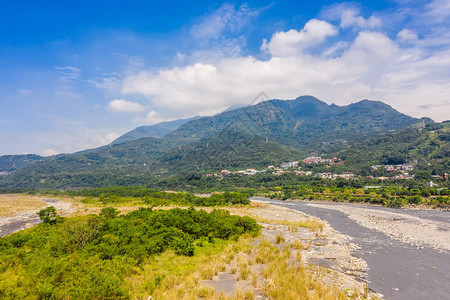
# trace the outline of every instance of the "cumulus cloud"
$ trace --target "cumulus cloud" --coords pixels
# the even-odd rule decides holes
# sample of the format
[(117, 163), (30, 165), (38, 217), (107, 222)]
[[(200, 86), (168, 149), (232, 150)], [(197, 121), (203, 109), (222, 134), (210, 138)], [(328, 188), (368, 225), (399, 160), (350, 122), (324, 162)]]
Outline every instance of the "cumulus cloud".
[(144, 107), (138, 103), (128, 101), (124, 99), (117, 99), (110, 101), (107, 106), (108, 109), (112, 111), (119, 112), (141, 112), (146, 111)]
[(411, 30), (408, 29), (404, 29), (399, 32), (398, 31), (397, 37), (402, 41), (416, 41), (418, 38), (417, 34)]
[(274, 34), (269, 43), (265, 40), (263, 41), (262, 50), (267, 51), (273, 56), (289, 56), (296, 55), (304, 49), (321, 43), (329, 36), (333, 36), (338, 34), (337, 29), (332, 25), (324, 21), (313, 19), (306, 23), (303, 29), (299, 31), (292, 29), (286, 32), (281, 31)]
[[(329, 102), (344, 104), (367, 98), (385, 101), (401, 111), (419, 117), (425, 114), (417, 107), (432, 99), (446, 99), (450, 93), (450, 51), (443, 51), (436, 53), (428, 53), (419, 48), (410, 47), (403, 48), (383, 33), (370, 31), (361, 31), (354, 40), (344, 45), (341, 40), (332, 45), (340, 49), (342, 54), (330, 57), (321, 53), (313, 55), (307, 52), (305, 46), (323, 42), (327, 37), (335, 35), (336, 29), (324, 21), (312, 20), (303, 29), (276, 33), (266, 45), (271, 57), (267, 60), (261, 60), (251, 56), (225, 58), (213, 63), (197, 63), (183, 67), (167, 68), (154, 71), (143, 71), (124, 79), (122, 87), (122, 93), (143, 95), (150, 99), (155, 110), (181, 111), (185, 114), (210, 114), (218, 112), (232, 105), (249, 103), (259, 92), (264, 91), (272, 98), (292, 99), (300, 95), (311, 94)], [(425, 113), (438, 120), (448, 118), (441, 109)]]

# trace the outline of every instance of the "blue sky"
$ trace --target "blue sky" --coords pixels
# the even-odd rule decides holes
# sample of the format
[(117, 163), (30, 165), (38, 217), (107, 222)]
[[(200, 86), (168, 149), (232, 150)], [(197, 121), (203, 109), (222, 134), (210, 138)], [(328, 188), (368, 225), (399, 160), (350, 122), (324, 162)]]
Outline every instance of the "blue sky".
[(263, 90), (270, 98), (291, 99), (307, 94), (313, 95), (328, 103), (343, 105), (365, 99), (380, 100), (407, 114), (417, 117), (428, 116), (439, 122), (450, 118), (450, 0), (404, 0), (349, 2), (323, 1), (243, 1), (231, 2), (205, 1), (25, 1), (4, 0), (0, 12), (0, 154), (36, 153), (43, 155), (72, 152), (107, 144), (118, 136), (138, 126), (197, 115), (211, 115), (236, 104), (247, 104)]

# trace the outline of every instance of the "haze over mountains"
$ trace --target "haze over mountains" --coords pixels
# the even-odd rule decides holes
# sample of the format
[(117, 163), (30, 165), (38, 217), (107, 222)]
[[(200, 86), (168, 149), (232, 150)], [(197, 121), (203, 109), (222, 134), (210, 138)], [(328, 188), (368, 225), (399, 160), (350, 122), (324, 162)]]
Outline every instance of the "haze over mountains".
[[(140, 127), (122, 136), (110, 145), (71, 154), (64, 154), (25, 162), (14, 172), (0, 179), (0, 186), (29, 185), (35, 187), (51, 180), (58, 186), (71, 185), (71, 179), (77, 174), (93, 174), (97, 172), (106, 172), (118, 174), (148, 174), (171, 175), (189, 171), (215, 171), (225, 168), (264, 167), (270, 164), (275, 164), (290, 160), (297, 160), (312, 154), (334, 154), (348, 148), (356, 142), (389, 134), (414, 126), (434, 122), (428, 118), (419, 119), (408, 116), (381, 102), (365, 100), (345, 106), (329, 105), (311, 96), (302, 96), (294, 100), (269, 100), (250, 106), (227, 111), (214, 116), (166, 122), (151, 126)], [(0, 157), (0, 161), (5, 161), (5, 157)]]

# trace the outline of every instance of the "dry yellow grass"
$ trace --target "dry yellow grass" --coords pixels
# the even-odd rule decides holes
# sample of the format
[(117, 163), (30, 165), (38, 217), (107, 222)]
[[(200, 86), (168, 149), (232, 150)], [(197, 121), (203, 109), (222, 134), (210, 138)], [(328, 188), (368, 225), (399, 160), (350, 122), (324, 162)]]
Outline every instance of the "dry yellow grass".
[(302, 264), (297, 265), (288, 263), (291, 252), (287, 246), (281, 252), (278, 248), (273, 246), (271, 242), (267, 241), (260, 242), (257, 252), (257, 256), (265, 259), (266, 266), (263, 271), (263, 276), (267, 279), (266, 284), (262, 287), (265, 294), (269, 299), (346, 299), (347, 297), (336, 288), (326, 287), (319, 281), (314, 280), (311, 275), (307, 273), (306, 269)]
[(313, 218), (301, 218), (301, 220), (296, 220), (294, 221), (286, 219), (280, 219), (274, 214), (274, 218), (260, 217), (263, 215), (271, 215), (266, 213), (270, 207), (267, 203), (252, 202), (249, 206), (233, 207), (228, 207), (224, 208), (232, 214), (241, 215), (245, 215), (249, 216), (253, 218), (259, 223), (275, 225), (284, 225), (289, 227), (291, 231), (295, 232), (300, 227), (307, 228), (313, 231), (322, 232), (325, 224), (321, 220)]
[[(0, 194), (0, 217), (11, 217), (23, 213), (35, 211), (46, 207), (51, 205), (51, 203), (47, 203), (41, 199), (46, 198), (54, 198), (61, 201), (71, 203), (71, 205), (76, 207), (80, 212), (80, 214), (89, 214), (87, 213), (83, 213), (85, 205), (79, 201), (83, 198), (81, 197), (72, 197), (63, 195), (53, 196), (44, 195), (12, 194)], [(100, 211), (101, 207), (97, 207), (92, 209)], [(77, 216), (77, 213), (72, 214)]]
[(46, 203), (40, 199), (42, 197), (34, 196), (17, 194), (13, 195), (5, 194), (0, 196), (0, 217), (9, 217), (20, 214), (25, 212), (39, 209), (46, 205)]

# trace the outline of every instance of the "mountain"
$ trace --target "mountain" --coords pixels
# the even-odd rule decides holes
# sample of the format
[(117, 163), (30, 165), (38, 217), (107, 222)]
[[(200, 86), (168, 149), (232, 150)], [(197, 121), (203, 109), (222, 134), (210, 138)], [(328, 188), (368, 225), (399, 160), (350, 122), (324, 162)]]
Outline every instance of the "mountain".
[(203, 139), (171, 150), (159, 157), (157, 164), (152, 165), (155, 171), (161, 174), (178, 174), (195, 170), (201, 170), (201, 172), (216, 172), (225, 169), (243, 169), (252, 168), (265, 169), (268, 165), (277, 164), (298, 159), (300, 157), (305, 156), (305, 153), (292, 147), (282, 145), (276, 142), (268, 140), (263, 137), (254, 136), (251, 132), (230, 127), (225, 129), (220, 135)]
[(119, 184), (132, 176), (143, 178), (152, 174), (166, 176), (185, 173), (190, 171), (205, 172), (219, 171), (224, 168), (234, 168), (262, 167), (290, 160), (297, 160), (312, 154), (335, 153), (346, 150), (359, 141), (393, 134), (412, 125), (421, 124), (425, 121), (410, 117), (399, 112), (382, 102), (365, 100), (345, 106), (329, 105), (311, 96), (303, 96), (293, 100), (271, 100), (225, 112), (209, 117), (204, 117), (189, 121), (162, 138), (146, 137), (67, 155), (60, 155), (28, 165), (0, 179), (0, 186), (62, 187), (67, 186), (91, 186), (96, 179), (105, 182), (104, 177), (115, 176)]
[(217, 135), (231, 125), (249, 130), (253, 135), (266, 137), (271, 140), (309, 152), (313, 149), (318, 150), (323, 143), (350, 142), (379, 134), (383, 134), (404, 128), (419, 122), (421, 120), (402, 114), (383, 102), (365, 100), (345, 106), (329, 105), (311, 96), (303, 96), (293, 100), (271, 100), (262, 102), (258, 104), (230, 111), (226, 111), (216, 116), (202, 118), (188, 122), (166, 136), (167, 140), (180, 144), (185, 144)]
[(356, 167), (370, 169), (370, 166), (380, 164), (401, 164), (413, 161), (417, 162), (417, 168), (421, 170), (425, 170), (434, 175), (442, 175), (450, 171), (450, 121), (439, 124), (427, 124), (422, 128), (407, 128), (399, 132), (378, 137), (355, 142), (352, 146), (339, 152), (337, 155), (344, 160), (346, 165), (352, 168)]
[(195, 117), (184, 119), (180, 119), (172, 121), (166, 121), (158, 123), (153, 125), (147, 126), (141, 126), (134, 129), (122, 135), (112, 142), (113, 145), (148, 137), (161, 138), (165, 136), (170, 132), (177, 129), (182, 125), (192, 120), (200, 118), (200, 116), (195, 116)]
[(17, 169), (19, 169), (37, 161), (44, 159), (44, 157), (38, 155), (32, 154), (28, 154), (24, 155), (8, 155), (0, 156), (0, 172), (11, 172)]

